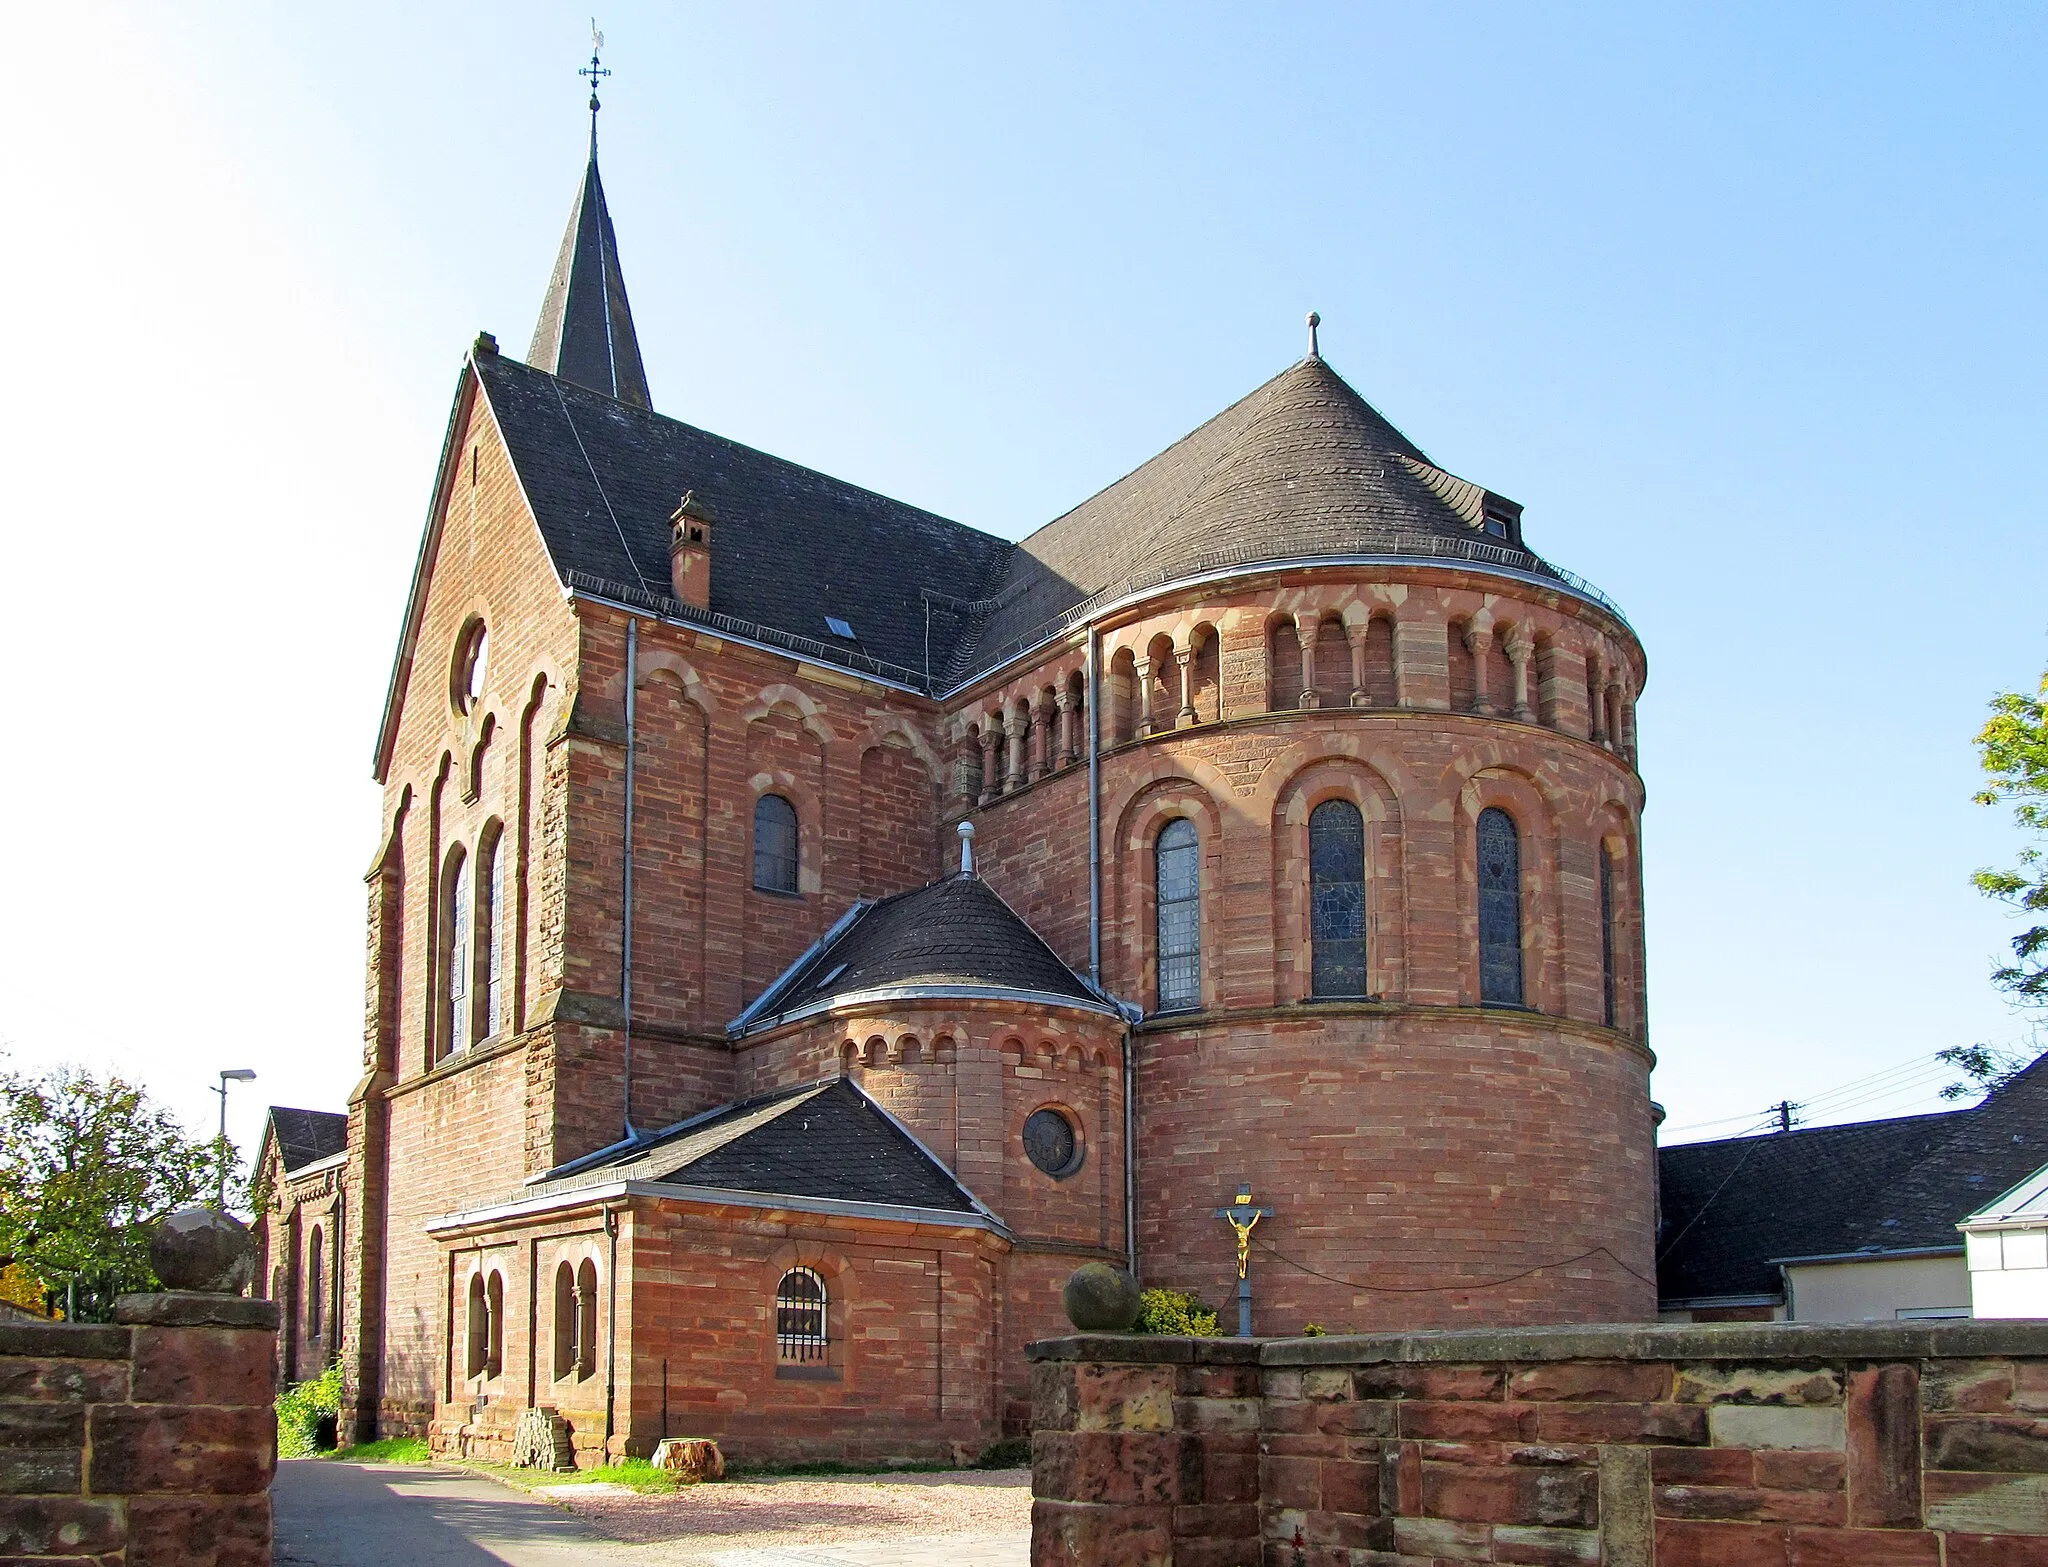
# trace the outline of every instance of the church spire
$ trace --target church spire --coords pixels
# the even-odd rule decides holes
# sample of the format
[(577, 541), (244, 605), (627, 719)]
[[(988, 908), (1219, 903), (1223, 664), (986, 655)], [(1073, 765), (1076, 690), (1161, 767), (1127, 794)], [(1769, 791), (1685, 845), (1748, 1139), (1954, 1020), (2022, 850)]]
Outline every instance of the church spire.
[(591, 134), (587, 166), (544, 299), (527, 362), (560, 378), (641, 408), (652, 407), (618, 256), (616, 239), (599, 175), (596, 144), (597, 82), (611, 73), (598, 65), (602, 36), (594, 32), (591, 64), (578, 73), (591, 79)]

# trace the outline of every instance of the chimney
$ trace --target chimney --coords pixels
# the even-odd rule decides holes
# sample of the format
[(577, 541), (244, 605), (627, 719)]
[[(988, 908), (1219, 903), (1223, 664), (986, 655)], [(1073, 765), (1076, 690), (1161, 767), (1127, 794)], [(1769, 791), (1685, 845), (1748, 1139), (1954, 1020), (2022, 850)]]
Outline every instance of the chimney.
[(711, 532), (714, 519), (711, 509), (691, 491), (686, 491), (671, 518), (672, 530), (670, 549), (673, 595), (682, 603), (702, 609), (709, 609), (711, 577)]

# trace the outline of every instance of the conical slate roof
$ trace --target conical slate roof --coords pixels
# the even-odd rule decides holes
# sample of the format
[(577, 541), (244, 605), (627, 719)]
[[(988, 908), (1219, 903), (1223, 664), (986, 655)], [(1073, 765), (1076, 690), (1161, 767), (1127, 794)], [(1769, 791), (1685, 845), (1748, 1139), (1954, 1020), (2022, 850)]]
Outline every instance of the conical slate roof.
[(560, 378), (639, 408), (652, 407), (618, 256), (616, 238), (602, 188), (593, 136), (590, 156), (543, 303), (527, 362)]
[[(1323, 360), (1313, 355), (1296, 363), (1124, 478), (1023, 541), (988, 593), (996, 606), (961, 657), (957, 672), (987, 667), (1076, 605), (1225, 566), (1339, 555), (1414, 555), (1472, 559), (1546, 572), (1550, 569), (1519, 546), (1519, 507), (1439, 469)], [(1502, 519), (1505, 538), (1487, 534), (1488, 515)]]

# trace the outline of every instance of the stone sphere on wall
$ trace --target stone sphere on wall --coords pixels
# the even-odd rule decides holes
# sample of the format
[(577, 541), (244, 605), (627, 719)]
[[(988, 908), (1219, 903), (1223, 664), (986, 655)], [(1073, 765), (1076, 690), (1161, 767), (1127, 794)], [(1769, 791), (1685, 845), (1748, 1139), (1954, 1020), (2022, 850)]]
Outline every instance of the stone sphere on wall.
[(175, 1212), (158, 1227), (150, 1242), (151, 1266), (166, 1289), (227, 1294), (240, 1294), (251, 1281), (253, 1270), (253, 1241), (247, 1228), (231, 1215), (212, 1208), (196, 1207)]

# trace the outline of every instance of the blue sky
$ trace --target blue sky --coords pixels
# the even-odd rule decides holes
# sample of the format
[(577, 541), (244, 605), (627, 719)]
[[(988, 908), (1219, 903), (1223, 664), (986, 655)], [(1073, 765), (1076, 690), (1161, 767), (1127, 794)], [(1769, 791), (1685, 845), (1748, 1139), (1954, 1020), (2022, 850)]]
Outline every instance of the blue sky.
[[(2014, 928), (1966, 879), (2019, 846), (2002, 814), (1973, 806), (1973, 735), (1993, 691), (2032, 684), (2045, 662), (2035, 483), (2044, 420), (2043, 9), (2014, 6), (802, 6), (608, 7), (603, 165), (656, 402), (664, 411), (1003, 534), (1027, 532), (1149, 456), (1298, 356), (1310, 307), (1332, 363), (1441, 464), (1523, 501), (1531, 544), (1621, 601), (1651, 658), (1641, 715), (1655, 1086), (1681, 1136), (1734, 1131), (1774, 1099), (1807, 1100), (1955, 1044), (2028, 1038), (1985, 976)], [(252, 1137), (259, 1104), (338, 1105), (359, 1071), (362, 887), (377, 815), (368, 754), (459, 355), (480, 327), (523, 352), (583, 158), (585, 11), (557, 5), (149, 6), (85, 2), (8, 22), (16, 68), (0, 121), (16, 165), (1, 282), (17, 302), (3, 407), (18, 765), (0, 774), (0, 802), (18, 829), (0, 930), (12, 971), (0, 1035), (21, 1066), (68, 1058), (124, 1068), (204, 1124), (216, 1067), (257, 1067), (235, 1126)], [(1824, 1103), (1848, 1117), (1932, 1107), (1933, 1072), (1910, 1071)]]

